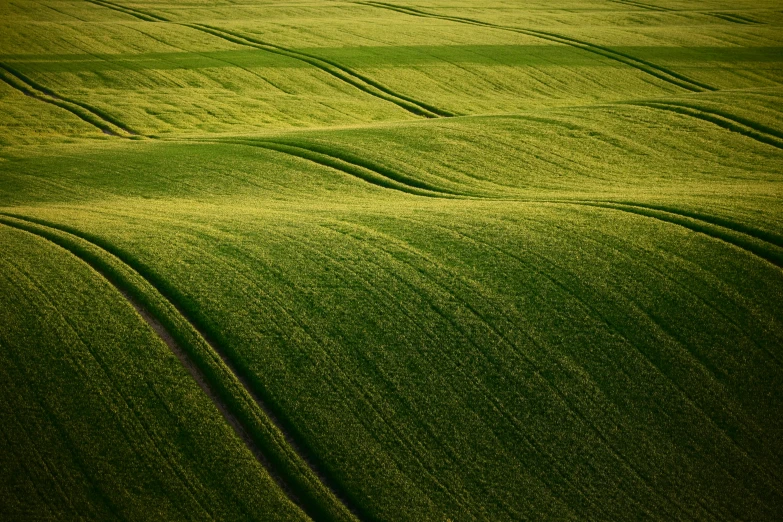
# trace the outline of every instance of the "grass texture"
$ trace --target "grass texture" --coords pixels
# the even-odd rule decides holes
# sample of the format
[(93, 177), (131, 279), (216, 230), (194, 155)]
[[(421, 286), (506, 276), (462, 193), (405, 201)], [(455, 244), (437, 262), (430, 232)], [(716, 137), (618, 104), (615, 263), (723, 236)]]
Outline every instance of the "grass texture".
[(776, 2), (575, 0), (544, 1), (171, 1), (46, 0), (0, 3), (0, 419), (0, 519), (439, 520), (778, 520), (783, 510), (783, 13)]

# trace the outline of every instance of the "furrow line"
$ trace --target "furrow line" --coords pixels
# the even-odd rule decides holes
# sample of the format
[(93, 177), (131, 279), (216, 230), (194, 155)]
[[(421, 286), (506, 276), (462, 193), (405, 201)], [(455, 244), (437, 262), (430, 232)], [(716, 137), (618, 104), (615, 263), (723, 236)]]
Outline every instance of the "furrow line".
[(779, 268), (783, 268), (783, 249), (754, 236), (750, 236), (744, 233), (686, 215), (673, 213), (648, 207), (620, 203), (599, 201), (593, 202), (575, 202), (571, 203), (580, 205), (611, 209), (631, 213), (684, 227), (695, 232), (701, 233), (734, 246), (758, 257), (770, 263)]
[(453, 191), (431, 185), (388, 169), (344, 153), (337, 155), (333, 152), (321, 147), (305, 146), (285, 142), (245, 140), (222, 140), (214, 143), (220, 143), (261, 148), (290, 155), (324, 166), (334, 169), (377, 186), (419, 196), (442, 198), (476, 197), (472, 194)]
[(352, 509), (342, 502), (310, 462), (303, 457), (292, 439), (266, 405), (266, 401), (255, 394), (225, 352), (207, 338), (170, 296), (168, 286), (125, 253), (100, 240), (71, 228), (5, 212), (0, 214), (0, 223), (35, 234), (64, 248), (89, 265), (121, 292), (140, 315), (172, 350), (260, 463), (291, 500), (314, 520), (359, 520)]
[(762, 25), (761, 22), (745, 17), (738, 15), (730, 13), (711, 13), (708, 15), (728, 22), (746, 25)]
[(546, 40), (581, 49), (630, 66), (640, 71), (681, 88), (692, 92), (715, 91), (715, 88), (704, 83), (696, 81), (681, 74), (643, 59), (626, 54), (611, 48), (583, 41), (554, 33), (530, 29), (501, 25), (469, 18), (442, 15), (408, 7), (403, 7), (387, 3), (372, 1), (361, 1), (357, 3), (373, 7), (391, 10), (414, 16), (434, 18), (443, 20), (513, 32)]
[(261, 41), (236, 32), (205, 25), (206, 24), (196, 24), (198, 25), (222, 32), (257, 44), (272, 47), (281, 51), (291, 53), (295, 55), (325, 63), (359, 80), (389, 96), (408, 102), (417, 106), (421, 109), (432, 113), (440, 117), (452, 117), (457, 115), (408, 96), (394, 91), (374, 80), (350, 68), (332, 60), (319, 56)]
[(11, 87), (25, 95), (68, 111), (108, 135), (127, 138), (138, 134), (114, 118), (102, 111), (84, 103), (69, 99), (39, 84), (6, 64), (0, 62), (0, 79)]
[[(379, 420), (383, 423), (399, 444), (403, 446), (414, 459), (419, 466), (434, 484), (454, 500), (454, 502), (467, 511), (470, 511), (463, 499), (459, 498), (453, 491), (438, 478), (438, 474), (425, 461), (417, 447), (416, 441), (405, 435), (388, 415), (382, 405), (357, 382), (346, 374), (344, 378), (358, 393), (364, 396), (365, 402)], [(320, 250), (312, 246), (307, 242), (289, 235), (278, 232), (281, 236), (306, 248), (317, 255), (324, 257), (334, 263), (339, 264), (339, 261)], [(383, 293), (392, 297), (388, 292), (372, 286), (372, 282), (361, 276), (349, 267), (342, 265), (342, 269), (347, 271), (367, 285), (368, 291)], [(362, 361), (373, 369), (374, 373), (385, 379), (377, 365), (365, 357)], [(297, 321), (299, 325), (313, 341), (320, 342), (301, 322)], [(398, 469), (402, 471), (403, 467), (397, 457), (391, 457)], [(381, 270), (386, 269), (369, 258), (366, 261)], [(326, 225), (320, 226), (338, 234), (343, 233)], [(370, 432), (372, 431), (365, 421), (361, 420), (362, 425)], [(330, 357), (334, 364), (339, 363)]]
[[(531, 437), (523, 427), (523, 422), (505, 408), (499, 400), (476, 378), (467, 374), (460, 367), (459, 372), (472, 382), (481, 392), (487, 403), (519, 433), (531, 450), (546, 459), (561, 479), (588, 503), (595, 505), (585, 494), (582, 488), (573, 484), (569, 477), (563, 473), (556, 464), (556, 459)], [(396, 263), (418, 274), (422, 279), (430, 282), (463, 306), (497, 336), (497, 333), (484, 317), (463, 299), (459, 298), (454, 292), (438, 279), (427, 273), (425, 269), (408, 260), (398, 258), (391, 250), (382, 246), (372, 246), (377, 250), (387, 255)], [(489, 364), (498, 365), (496, 358), (489, 356), (466, 331), (462, 325), (431, 298), (427, 299), (429, 307), (458, 331)], [(429, 257), (404, 241), (387, 235), (376, 230), (354, 223), (343, 221), (336, 222), (388, 240), (399, 248), (432, 263)], [(557, 487), (557, 481), (547, 480), (539, 475), (532, 475), (553, 495), (570, 507), (564, 496), (567, 492)], [(362, 237), (334, 228), (328, 228), (364, 244)], [(410, 285), (398, 277), (399, 281), (414, 290)]]
[(643, 9), (652, 11), (663, 12), (675, 12), (675, 10), (667, 8), (656, 6), (634, 1), (630, 0), (609, 0), (609, 1)]
[(632, 207), (636, 207), (666, 212), (697, 220), (721, 227), (733, 230), (735, 232), (753, 237), (761, 241), (769, 243), (777, 247), (783, 248), (783, 236), (777, 234), (739, 223), (723, 218), (692, 211), (683, 210), (664, 205), (644, 204), (634, 202), (620, 201), (616, 201), (615, 203)]
[(245, 45), (304, 62), (368, 94), (385, 101), (390, 102), (415, 115), (428, 118), (447, 117), (454, 116), (454, 114), (395, 92), (345, 66), (336, 63), (330, 60), (265, 42), (227, 30), (203, 24), (182, 24), (182, 25), (241, 45)]
[(723, 128), (779, 149), (783, 150), (783, 133), (749, 120), (720, 111), (678, 102), (663, 102), (652, 101), (648, 102), (629, 102), (628, 104), (672, 112), (692, 117), (712, 123)]
[[(659, 492), (644, 475), (631, 464), (626, 457), (616, 450), (601, 430), (591, 421), (573, 404), (548, 375), (552, 371), (543, 363), (539, 363), (534, 355), (521, 350), (510, 340), (501, 334), (499, 330), (493, 328), (495, 334), (523, 360), (527, 361), (544, 380), (552, 391), (566, 406), (571, 413), (582, 420), (584, 424), (590, 427), (619, 462), (626, 466), (629, 471), (646, 486), (653, 496), (657, 496), (675, 505), (682, 511), (686, 512), (682, 505)], [(543, 262), (549, 265), (550, 270), (543, 270), (520, 256), (497, 246), (455, 229), (437, 224), (433, 225), (458, 237), (467, 239), (475, 243), (492, 249), (512, 259), (551, 283), (564, 293), (577, 301), (583, 308), (606, 324), (612, 332), (619, 333), (594, 307), (565, 283), (553, 276), (551, 268), (562, 269), (549, 259), (538, 254), (532, 254)], [(547, 357), (552, 356), (538, 338), (527, 331), (525, 337)], [(578, 365), (586, 374), (591, 375), (583, 366)], [(563, 363), (557, 362), (558, 368), (564, 369)], [(423, 224), (424, 222), (408, 218), (406, 219)], [(577, 364), (573, 359), (568, 358), (573, 364)], [(598, 388), (603, 394), (603, 389)]]
[(114, 10), (137, 18), (144, 21), (153, 22), (170, 22), (166, 18), (134, 8), (124, 6), (104, 0), (85, 0), (96, 5)]

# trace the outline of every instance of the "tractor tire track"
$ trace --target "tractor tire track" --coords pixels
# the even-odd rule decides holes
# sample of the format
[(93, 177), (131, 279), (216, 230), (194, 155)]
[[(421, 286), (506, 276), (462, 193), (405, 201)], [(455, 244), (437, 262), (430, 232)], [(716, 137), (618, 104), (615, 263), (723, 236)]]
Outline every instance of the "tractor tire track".
[(746, 16), (743, 16), (732, 13), (710, 13), (708, 15), (728, 22), (746, 25), (763, 25), (763, 23), (755, 20)]
[(84, 103), (63, 96), (46, 87), (41, 85), (4, 63), (0, 62), (0, 79), (14, 89), (25, 95), (46, 103), (51, 104), (68, 111), (108, 135), (127, 138), (140, 136), (139, 134), (115, 118), (101, 110)]
[(691, 79), (686, 76), (643, 59), (626, 54), (608, 47), (549, 32), (501, 25), (469, 18), (438, 14), (408, 7), (404, 7), (382, 2), (370, 1), (360, 1), (359, 4), (390, 10), (413, 16), (437, 19), (513, 32), (578, 48), (630, 66), (642, 72), (688, 91), (695, 92), (714, 91), (718, 89), (704, 83)]
[(280, 422), (236, 370), (231, 360), (188, 319), (182, 309), (167, 296), (163, 285), (153, 283), (153, 278), (146, 277), (135, 262), (127, 260), (126, 255), (70, 228), (8, 213), (0, 213), (0, 223), (41, 237), (63, 248), (89, 265), (119, 291), (178, 358), (251, 452), (291, 501), (313, 520), (359, 520), (353, 510), (342, 502), (311, 463), (302, 457), (298, 448)]
[[(451, 117), (455, 114), (397, 92), (348, 67), (328, 59), (266, 42), (232, 31), (208, 25), (195, 23), (181, 23), (183, 27), (188, 27), (237, 44), (252, 47), (307, 63), (340, 80), (372, 96), (394, 104), (415, 115), (428, 118)], [(123, 6), (103, 0), (87, 0), (93, 4), (120, 12), (148, 22), (172, 22), (166, 18), (149, 12)]]
[(85, 0), (96, 5), (114, 10), (131, 16), (144, 21), (153, 22), (169, 22), (169, 20), (163, 17), (135, 8), (127, 7), (104, 0)]
[(783, 236), (739, 223), (723, 218), (692, 211), (683, 210), (663, 205), (645, 204), (633, 202), (617, 201), (616, 203), (628, 206), (637, 207), (665, 212), (705, 222), (714, 225), (732, 230), (735, 232), (753, 237), (761, 241), (769, 243), (777, 247), (783, 248)]
[(598, 201), (594, 202), (580, 201), (569, 202), (574, 204), (604, 208), (631, 213), (684, 227), (695, 232), (701, 233), (736, 247), (764, 260), (779, 268), (783, 268), (783, 249), (758, 237), (749, 235), (739, 231), (696, 218), (686, 214), (680, 214), (640, 205)]
[[(35, 288), (43, 300), (48, 304), (88, 353), (97, 367), (91, 370), (97, 373), (98, 368), (114, 394), (107, 393), (104, 396), (111, 410), (116, 411), (124, 408), (133, 419), (130, 423), (120, 421), (122, 434), (127, 444), (139, 458), (144, 460), (138, 449), (140, 441), (142, 447), (146, 442), (164, 463), (164, 467), (177, 478), (187, 497), (206, 515), (213, 518), (213, 514), (203, 503), (187, 478), (181, 465), (176, 463), (170, 458), (169, 451), (162, 447), (161, 440), (139, 412), (137, 405), (126, 397), (112, 380), (112, 373), (105, 361), (93, 348), (87, 339), (82, 336), (76, 324), (57, 307), (56, 300), (45, 287), (40, 285), (33, 274), (29, 273), (25, 268), (10, 262), (10, 266), (14, 268), (18, 274), (27, 280), (30, 286)], [(74, 364), (86, 383), (89, 379), (89, 374), (84, 366)], [(128, 299), (135, 308), (138, 303), (120, 290), (121, 294)], [(157, 394), (149, 384), (145, 383), (147, 388), (157, 396)], [(184, 511), (179, 512), (184, 515)]]
[(300, 158), (322, 166), (328, 167), (377, 186), (419, 196), (443, 198), (478, 197), (473, 194), (454, 191), (429, 184), (404, 175), (387, 168), (344, 153), (337, 154), (333, 151), (322, 147), (312, 146), (305, 147), (301, 145), (280, 141), (268, 141), (222, 140), (214, 143), (220, 143), (261, 148), (282, 153)]
[(744, 118), (732, 115), (725, 112), (682, 102), (670, 101), (652, 101), (648, 102), (631, 102), (627, 104), (667, 111), (696, 118), (712, 123), (730, 131), (738, 133), (755, 140), (777, 148), (783, 150), (783, 133), (771, 128)]
[(304, 62), (372, 96), (392, 103), (413, 114), (427, 118), (448, 117), (456, 116), (455, 114), (398, 93), (367, 77), (349, 68), (331, 60), (269, 43), (228, 30), (202, 24), (181, 24), (187, 27), (207, 33), (231, 42), (256, 48)]
[(660, 12), (676, 12), (675, 10), (667, 8), (656, 6), (630, 0), (608, 0), (615, 3), (619, 3), (628, 6), (635, 7), (646, 10)]

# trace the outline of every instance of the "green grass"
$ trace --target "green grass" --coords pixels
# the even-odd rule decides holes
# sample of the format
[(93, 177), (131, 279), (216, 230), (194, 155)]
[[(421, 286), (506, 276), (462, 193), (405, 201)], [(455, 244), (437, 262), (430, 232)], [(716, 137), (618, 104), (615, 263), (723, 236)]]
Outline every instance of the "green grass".
[(2, 358), (0, 514), (8, 519), (87, 518), (145, 519), (496, 520), (778, 519), (783, 508), (783, 352), (783, 13), (775, 2), (674, 1), (448, 2), (125, 2), (49, 0), (0, 4), (0, 353)]

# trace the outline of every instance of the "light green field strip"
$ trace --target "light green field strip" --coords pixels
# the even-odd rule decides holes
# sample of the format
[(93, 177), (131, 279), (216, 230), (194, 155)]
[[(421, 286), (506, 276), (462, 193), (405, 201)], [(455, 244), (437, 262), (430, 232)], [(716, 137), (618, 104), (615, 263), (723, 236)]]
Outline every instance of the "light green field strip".
[[(41, 27), (32, 25), (15, 38), (20, 48), (39, 48), (35, 54), (8, 54), (6, 61), (29, 77), (77, 100), (88, 95), (90, 104), (117, 115), (144, 134), (170, 135), (178, 133), (251, 132), (283, 126), (314, 126), (330, 121), (354, 124), (367, 119), (404, 119), (404, 110), (373, 97), (304, 62), (269, 53), (250, 51), (179, 26), (143, 22), (87, 24), (77, 32), (75, 21), (38, 35)], [(407, 92), (459, 113), (509, 112), (543, 105), (585, 103), (664, 95), (677, 87), (654, 80), (630, 67), (613, 67), (611, 60), (564, 45), (530, 45), (536, 38), (469, 25), (458, 31), (458, 41), (505, 41), (503, 47), (455, 46), (448, 44), (455, 24), (430, 18), (416, 23), (409, 44), (404, 46), (405, 18), (392, 13), (380, 19), (396, 23), (373, 48), (366, 45), (372, 34), (362, 23), (375, 9), (353, 4), (348, 20), (315, 26), (312, 17), (303, 21), (312, 25), (299, 30), (289, 29), (291, 19), (280, 18), (280, 26), (287, 27), (270, 35), (270, 30), (253, 32), (253, 24), (226, 23), (224, 28), (250, 38), (268, 41), (292, 51), (347, 66), (356, 74), (381, 81), (395, 92)], [(777, 66), (774, 42), (764, 42), (764, 47), (661, 47), (648, 38), (644, 47), (628, 47), (630, 40), (601, 44), (655, 63), (697, 71), (700, 78), (719, 78), (721, 87), (727, 87), (728, 78), (762, 74), (771, 83)], [(350, 36), (352, 45), (339, 47), (335, 41), (341, 33)], [(96, 55), (72, 53), (79, 48), (101, 50)], [(411, 45), (428, 39), (442, 42), (434, 46)], [(142, 53), (129, 52), (122, 42), (132, 42)], [(694, 31), (708, 36), (717, 30), (694, 27)], [(663, 35), (675, 42), (684, 31)], [(50, 45), (45, 43), (52, 33), (62, 36)], [(68, 55), (58, 61), (45, 52)], [(397, 61), (406, 67), (391, 67)], [(303, 38), (309, 47), (301, 48)]]
[(0, 515), (6, 520), (81, 519), (202, 519), (227, 518), (292, 520), (303, 518), (301, 512), (289, 502), (162, 341), (116, 289), (84, 263), (61, 248), (6, 221), (0, 227), (0, 304), (0, 342), (4, 385), (0, 398), (0, 436), (3, 440)]
[(256, 455), (260, 462), (268, 466), (274, 477), (308, 515), (320, 520), (350, 520), (354, 517), (323, 483), (323, 479), (315, 474), (312, 465), (303, 460), (285, 433), (281, 432), (260, 398), (252, 393), (230, 365), (230, 361), (205, 339), (166, 297), (135, 270), (113, 254), (83, 238), (67, 231), (10, 215), (0, 215), (0, 223), (38, 235), (64, 248), (97, 270), (121, 290), (140, 312), (151, 317), (151, 325), (156, 326), (171, 348), (191, 372), (239, 435)]
[[(330, 200), (338, 192), (344, 198), (381, 197), (382, 191), (360, 189), (354, 177), (384, 187), (423, 195), (485, 197), (505, 199), (607, 199), (668, 202), (689, 200), (698, 208), (700, 199), (714, 203), (745, 200), (748, 204), (780, 194), (780, 150), (745, 133), (730, 132), (722, 126), (688, 114), (626, 104), (501, 116), (459, 118), (424, 122), (290, 133), (264, 138), (224, 138), (221, 143), (143, 142), (130, 147), (110, 147), (105, 154), (84, 148), (82, 160), (65, 161), (45, 153), (36, 158), (10, 157), (2, 169), (6, 185), (0, 188), (3, 200), (19, 205), (33, 202), (86, 201), (125, 197), (192, 198), (224, 201), (228, 198), (262, 197), (283, 200)], [(699, 97), (698, 106), (709, 114), (716, 114), (741, 129), (761, 129), (771, 139), (780, 134), (773, 126), (781, 123), (773, 108), (778, 96), (723, 95), (716, 99)], [(674, 107), (694, 105), (689, 97), (665, 100)], [(155, 169), (159, 161), (172, 164), (164, 174)], [(133, 178), (120, 175), (126, 169), (133, 169)], [(770, 217), (779, 209), (767, 202)], [(277, 149), (269, 153), (246, 145)], [(352, 177), (335, 176), (332, 167)], [(731, 109), (714, 109), (732, 103)]]

